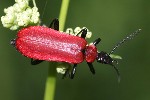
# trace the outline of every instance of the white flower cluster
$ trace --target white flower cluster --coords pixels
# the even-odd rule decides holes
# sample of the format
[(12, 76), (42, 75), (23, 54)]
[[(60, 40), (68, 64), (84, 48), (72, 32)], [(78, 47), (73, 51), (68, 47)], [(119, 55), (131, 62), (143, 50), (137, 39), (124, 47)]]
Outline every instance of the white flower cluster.
[(56, 70), (58, 72), (56, 73), (65, 74), (66, 71), (68, 70), (70, 74), (72, 67), (69, 63), (58, 63)]
[(64, 74), (65, 74), (65, 73), (67, 69), (64, 67), (58, 67), (56, 68), (57, 72), (57, 73)]
[[(86, 28), (87, 30), (86, 38), (91, 38), (92, 34), (93, 33), (89, 31), (86, 27), (80, 28), (81, 27), (77, 27), (73, 30), (72, 28), (68, 28), (66, 29), (66, 33), (68, 33), (72, 35), (76, 36), (81, 30)], [(81, 36), (81, 34), (78, 35)]]
[(29, 5), (29, 0), (15, 0), (16, 3), (14, 5), (4, 9), (4, 13), (7, 15), (1, 17), (1, 20), (4, 27), (9, 28), (11, 29), (9, 30), (16, 30), (20, 27), (25, 27), (29, 25), (38, 25), (40, 21), (39, 17), (40, 15), (38, 11), (38, 9), (35, 5), (32, 9)]

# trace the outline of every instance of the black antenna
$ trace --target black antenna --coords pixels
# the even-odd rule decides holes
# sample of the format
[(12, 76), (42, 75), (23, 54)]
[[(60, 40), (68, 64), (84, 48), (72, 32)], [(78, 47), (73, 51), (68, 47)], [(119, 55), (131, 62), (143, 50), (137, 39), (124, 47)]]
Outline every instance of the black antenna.
[(118, 82), (119, 84), (121, 79), (119, 70), (115, 65), (111, 64), (113, 68), (114, 68), (117, 73), (118, 78)]
[(125, 42), (128, 40), (130, 40), (134, 38), (141, 30), (142, 29), (139, 29), (137, 30), (133, 33), (128, 36), (118, 43), (116, 44), (109, 54), (110, 55), (111, 54), (120, 46)]

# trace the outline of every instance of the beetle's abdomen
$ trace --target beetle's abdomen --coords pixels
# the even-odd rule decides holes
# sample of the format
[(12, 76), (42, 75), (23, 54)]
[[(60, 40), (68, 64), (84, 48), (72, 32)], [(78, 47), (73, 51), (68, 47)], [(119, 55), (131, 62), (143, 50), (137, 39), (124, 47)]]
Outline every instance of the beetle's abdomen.
[(17, 50), (21, 52), (24, 56), (26, 56), (30, 58), (41, 60), (54, 61), (62, 62), (75, 63), (79, 63), (83, 61), (84, 60), (84, 56), (82, 52), (80, 52), (84, 49), (85, 49), (87, 42), (83, 39), (79, 37), (75, 36), (72, 36), (64, 33), (60, 33), (60, 32), (46, 27), (38, 26), (33, 26), (20, 30), (18, 33), (18, 37), (16, 40), (16, 46)]

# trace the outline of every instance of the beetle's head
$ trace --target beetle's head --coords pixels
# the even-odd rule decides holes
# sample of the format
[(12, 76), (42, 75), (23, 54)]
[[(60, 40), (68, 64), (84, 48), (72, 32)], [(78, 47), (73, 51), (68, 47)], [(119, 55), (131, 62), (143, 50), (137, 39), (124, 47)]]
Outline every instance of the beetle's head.
[(97, 58), (97, 62), (99, 62), (103, 64), (106, 64), (113, 65), (113, 61), (114, 62), (118, 64), (118, 62), (110, 57), (110, 55), (105, 52), (101, 51), (102, 52), (98, 52)]

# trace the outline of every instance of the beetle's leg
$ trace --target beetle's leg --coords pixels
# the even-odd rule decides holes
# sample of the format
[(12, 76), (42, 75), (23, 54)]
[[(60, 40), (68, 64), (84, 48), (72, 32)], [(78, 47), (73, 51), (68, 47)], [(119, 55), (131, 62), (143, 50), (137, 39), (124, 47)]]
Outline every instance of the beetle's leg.
[(95, 70), (92, 63), (87, 62), (88, 66), (89, 66), (90, 70), (92, 73), (93, 74), (95, 74)]
[(75, 63), (71, 72), (70, 78), (73, 79), (76, 72), (77, 63), (76, 65)]
[(31, 65), (36, 65), (44, 61), (42, 60), (35, 60), (31, 58)]
[(85, 28), (81, 30), (76, 36), (78, 36), (81, 32), (81, 37), (85, 39), (87, 32), (87, 28)]
[(101, 40), (100, 38), (97, 39), (92, 43), (96, 46)]
[[(57, 18), (54, 19), (49, 26), (49, 28), (52, 28), (52, 25), (55, 30), (57, 30), (57, 31), (59, 30), (59, 20)], [(53, 25), (54, 25), (54, 26)]]

